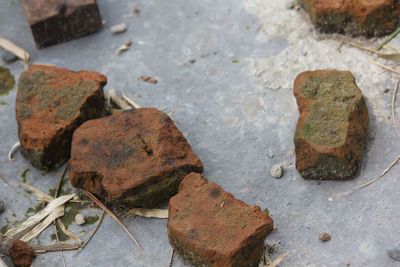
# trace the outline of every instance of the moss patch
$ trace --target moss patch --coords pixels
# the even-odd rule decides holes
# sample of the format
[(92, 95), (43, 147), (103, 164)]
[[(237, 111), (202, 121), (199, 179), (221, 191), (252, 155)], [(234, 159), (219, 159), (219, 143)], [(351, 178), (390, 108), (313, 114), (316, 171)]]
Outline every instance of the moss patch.
[(362, 99), (362, 95), (355, 83), (353, 77), (350, 73), (336, 72), (331, 72), (325, 77), (311, 75), (305, 84), (298, 89), (304, 97), (315, 99), (310, 112), (304, 123), (300, 134), (305, 139), (316, 145), (335, 147), (341, 146), (345, 141), (347, 134), (348, 126), (350, 117), (358, 102)]
[(8, 95), (9, 91), (11, 91), (15, 86), (15, 81), (14, 77), (7, 68), (0, 67), (0, 95)]
[(30, 170), (29, 168), (25, 169), (21, 174), (22, 175), (20, 175), (24, 183), (28, 182), (27, 181), (27, 175)]

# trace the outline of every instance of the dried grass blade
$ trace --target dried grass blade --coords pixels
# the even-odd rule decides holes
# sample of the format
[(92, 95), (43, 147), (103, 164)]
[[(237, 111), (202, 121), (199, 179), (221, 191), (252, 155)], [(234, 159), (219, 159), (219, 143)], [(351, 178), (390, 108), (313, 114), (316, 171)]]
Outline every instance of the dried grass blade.
[(389, 54), (377, 53), (378, 56), (384, 59), (393, 61), (397, 63), (400, 63), (400, 55), (399, 53)]
[(378, 51), (371, 48), (366, 47), (356, 43), (352, 42), (347, 42), (347, 44), (349, 44), (351, 46), (367, 51), (377, 54), (378, 52)]
[(168, 217), (168, 211), (166, 208), (165, 210), (161, 209), (143, 209), (138, 208), (134, 209), (129, 209), (131, 210), (127, 211), (127, 215), (128, 217), (134, 215), (136, 215), (151, 218), (167, 219)]
[(118, 223), (129, 236), (136, 244), (139, 248), (142, 253), (144, 253), (144, 251), (136, 239), (129, 231), (126, 227), (111, 210), (108, 208), (99, 200), (91, 193), (85, 190), (82, 190), (87, 196), (103, 209)]
[(45, 229), (50, 225), (52, 224), (54, 220), (64, 215), (64, 206), (62, 205), (56, 208), (40, 223), (35, 227), (28, 233), (21, 238), (20, 240), (24, 242), (27, 242), (38, 236)]
[(275, 267), (277, 265), (286, 257), (291, 253), (289, 252), (285, 252), (287, 253), (282, 254), (279, 256), (274, 260), (273, 261), (271, 265), (271, 267)]
[(18, 150), (20, 146), (20, 142), (19, 141), (15, 143), (10, 150), (8, 154), (8, 160), (10, 161), (14, 161), (16, 160), (12, 157), (14, 153)]
[(135, 108), (141, 108), (141, 106), (136, 103), (129, 98), (127, 96), (124, 91), (125, 90), (121, 90), (121, 94), (124, 100), (134, 107)]
[(38, 196), (39, 199), (48, 202), (50, 202), (55, 199), (51, 196), (43, 192), (36, 188), (31, 185), (24, 183), (20, 183), (20, 184), (28, 189)]
[(400, 51), (399, 50), (389, 45), (384, 45), (383, 48), (393, 51), (394, 53), (398, 53), (399, 55)]
[(400, 74), (400, 71), (399, 71), (387, 66), (373, 60), (369, 58), (368, 60), (372, 63), (378, 66), (387, 70), (395, 73)]
[(121, 108), (121, 109), (126, 110), (132, 109), (132, 107), (126, 103), (124, 99), (123, 99), (118, 96), (117, 95), (115, 90), (114, 89), (110, 89), (108, 93), (108, 95), (113, 102)]
[(66, 234), (69, 238), (74, 240), (81, 244), (84, 242), (79, 238), (79, 237), (75, 235), (71, 232), (68, 230), (67, 229), (64, 224), (60, 218), (56, 218), (58, 219), (56, 220), (58, 225), (59, 225), (61, 231), (65, 233), (63, 234)]
[(69, 200), (76, 196), (76, 194), (71, 194), (69, 195), (65, 195), (51, 201), (44, 209), (40, 211), (36, 214), (30, 217), (25, 221), (19, 225), (15, 227), (8, 230), (5, 234), (5, 236), (11, 236), (15, 233), (17, 233), (23, 230), (24, 229), (29, 227), (42, 220), (60, 206), (67, 202)]
[(169, 265), (167, 266), (172, 267), (173, 263), (174, 252), (174, 248), (172, 248), (171, 255), (170, 256)]
[(2, 38), (0, 38), (0, 47), (1, 47), (10, 52), (14, 54), (18, 57), (23, 60), (29, 60), (30, 57), (28, 52), (27, 52), (23, 49), (20, 47), (19, 47), (10, 41), (6, 39)]

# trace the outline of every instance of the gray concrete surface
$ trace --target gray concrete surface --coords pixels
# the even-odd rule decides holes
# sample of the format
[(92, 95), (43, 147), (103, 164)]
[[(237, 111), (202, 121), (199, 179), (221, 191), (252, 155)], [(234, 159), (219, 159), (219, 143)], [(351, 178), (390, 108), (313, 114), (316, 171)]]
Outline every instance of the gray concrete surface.
[[(107, 89), (124, 89), (139, 105), (163, 108), (168, 112), (176, 110), (174, 117), (179, 123), (179, 127), (204, 163), (206, 177), (248, 203), (269, 209), (278, 229), (268, 236), (267, 242), (282, 240), (273, 257), (289, 251), (289, 255), (279, 266), (360, 266), (400, 266), (386, 255), (386, 248), (400, 240), (400, 193), (399, 167), (397, 166), (380, 181), (369, 187), (344, 197), (329, 201), (329, 197), (366, 182), (381, 173), (398, 154), (400, 145), (390, 120), (391, 92), (383, 93), (387, 88), (392, 90), (398, 77), (388, 72), (381, 74), (381, 69), (368, 62), (368, 53), (346, 46), (337, 51), (342, 36), (324, 36), (316, 33), (300, 11), (286, 9), (287, 1), (277, 0), (164, 1), (156, 0), (121, 1), (99, 0), (101, 13), (106, 23), (104, 29), (95, 34), (41, 50), (36, 49), (18, 1), (0, 0), (0, 35), (27, 49), (31, 54), (33, 62), (51, 64), (75, 70), (83, 69), (99, 71), (108, 77)], [(370, 131), (363, 164), (359, 175), (352, 181), (319, 183), (301, 179), (294, 168), (293, 135), (298, 115), (296, 103), (291, 91), (293, 80), (299, 72), (319, 68), (335, 68), (352, 71), (367, 100), (370, 114)], [(171, 250), (166, 233), (166, 220), (139, 218), (125, 221), (129, 229), (135, 235), (146, 251), (144, 256), (116, 223), (108, 215), (96, 235), (84, 250), (73, 258), (74, 252), (64, 252), (67, 266), (167, 266)], [(0, 226), (25, 219), (24, 211), (37, 204), (35, 197), (26, 193), (20, 185), (22, 172), (29, 167), (27, 182), (44, 191), (55, 187), (61, 170), (47, 174), (35, 170), (17, 153), (15, 162), (7, 162), (7, 152), (17, 140), (17, 127), (14, 110), (16, 89), (7, 96), (0, 96), (0, 100), (9, 104), (0, 106), (0, 196), (6, 203), (6, 210), (0, 216)], [(36, 258), (34, 266), (62, 266), (60, 253), (49, 253)], [(282, 179), (275, 179), (269, 175), (271, 166), (283, 162), (286, 167)], [(124, 34), (114, 35), (110, 32), (110, 26), (125, 22), (129, 27)], [(114, 51), (128, 39), (133, 43), (129, 50), (118, 56)], [(23, 64), (16, 63), (7, 66), (17, 79), (23, 70)], [(137, 79), (141, 74), (158, 78), (158, 84), (149, 84)], [(319, 241), (318, 234), (327, 231), (333, 238), (325, 244)], [(42, 244), (51, 243), (50, 229), (39, 237)], [(363, 44), (375, 46), (380, 40), (362, 40)], [(176, 256), (173, 266), (186, 266)], [(81, 233), (84, 240), (93, 226), (85, 226), (86, 234)], [(137, 16), (133, 11), (134, 3), (142, 10)], [(89, 209), (84, 214), (100, 214), (99, 210)], [(70, 230), (79, 234), (82, 228), (70, 226)], [(399, 47), (399, 39), (395, 39), (390, 45)]]

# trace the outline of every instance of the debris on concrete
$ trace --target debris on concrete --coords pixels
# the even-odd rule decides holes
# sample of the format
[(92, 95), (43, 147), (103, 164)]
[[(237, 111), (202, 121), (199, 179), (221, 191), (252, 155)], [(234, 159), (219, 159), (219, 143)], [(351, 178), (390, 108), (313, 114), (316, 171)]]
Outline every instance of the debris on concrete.
[(56, 1), (28, 0), (21, 0), (21, 4), (25, 13), (25, 17), (30, 27), (37, 46), (39, 48), (64, 42), (99, 30), (103, 26), (96, 0), (77, 1), (73, 0)]
[(279, 164), (276, 164), (271, 168), (270, 173), (272, 177), (277, 178), (281, 178), (283, 176), (284, 170), (283, 166), (280, 162)]
[(394, 244), (388, 249), (387, 248), (387, 253), (390, 258), (396, 261), (399, 261), (400, 263), (400, 242), (398, 242)]
[(11, 63), (17, 60), (18, 60), (18, 56), (11, 52), (4, 49), (0, 49), (1, 53), (1, 57), (3, 61), (3, 62), (7, 63)]
[(84, 121), (104, 116), (105, 102), (103, 88), (107, 81), (106, 77), (100, 73), (85, 71), (74, 72), (69, 70), (50, 66), (35, 65), (20, 75), (16, 100), (16, 117), (18, 124), (22, 155), (30, 161), (33, 166), (43, 170), (50, 170), (56, 168), (69, 158), (72, 134)]
[(15, 88), (15, 81), (14, 77), (11, 73), (9, 69), (7, 68), (0, 67), (0, 95), (8, 95), (8, 94), (11, 90)]
[(169, 198), (177, 192), (180, 183), (184, 176), (191, 172), (203, 172), (203, 166), (199, 158), (192, 150), (185, 138), (175, 125), (169, 116), (153, 108), (140, 108), (116, 113), (108, 117), (86, 122), (74, 132), (73, 137), (70, 162), (71, 166), (70, 183), (75, 187), (84, 189), (96, 195), (110, 204), (119, 204), (130, 207), (152, 208)]
[(143, 81), (155, 84), (158, 82), (157, 79), (154, 78), (149, 76), (140, 76), (139, 79), (143, 80)]
[(80, 213), (76, 214), (75, 218), (75, 222), (77, 225), (81, 225), (85, 224), (86, 221), (84, 216)]
[(267, 153), (268, 158), (272, 159), (273, 157), (274, 159), (275, 155), (272, 150), (269, 150), (268, 148)]
[(140, 14), (141, 11), (137, 5), (135, 3), (133, 11), (136, 15)]
[(298, 75), (294, 84), (294, 94), (296, 98), (300, 115), (298, 121), (294, 139), (296, 154), (296, 167), (303, 178), (322, 180), (344, 180), (352, 178), (360, 167), (362, 161), (364, 144), (367, 135), (369, 116), (364, 97), (355, 82), (354, 76), (350, 72), (331, 70), (333, 71), (319, 70), (304, 72)]
[(396, 0), (346, 1), (342, 2), (334, 1), (306, 0), (297, 0), (305, 9), (309, 13), (312, 23), (320, 30), (324, 32), (336, 32), (340, 33), (344, 32), (353, 35), (379, 36), (391, 33), (396, 29), (400, 12), (400, 3)]
[(127, 29), (127, 25), (124, 23), (120, 23), (122, 24), (118, 24), (111, 27), (110, 29), (113, 34), (119, 34), (125, 32)]
[(252, 266), (258, 263), (263, 251), (264, 240), (273, 228), (273, 220), (257, 206), (250, 206), (234, 197), (215, 183), (209, 182), (198, 173), (191, 173), (184, 178), (179, 188), (178, 194), (171, 198), (169, 204), (168, 236), (171, 244), (179, 255), (187, 261), (195, 266)]
[(320, 233), (319, 235), (319, 239), (324, 242), (330, 241), (331, 240), (331, 236), (327, 233)]
[(131, 40), (127, 40), (125, 43), (126, 46), (130, 47), (132, 45), (132, 41)]
[(13, 242), (12, 246), (9, 251), (9, 254), (15, 267), (30, 267), (33, 261), (36, 256), (35, 252), (32, 247), (22, 241), (21, 241), (17, 239)]
[(3, 212), (5, 208), (5, 204), (3, 200), (0, 199), (0, 213), (2, 213)]

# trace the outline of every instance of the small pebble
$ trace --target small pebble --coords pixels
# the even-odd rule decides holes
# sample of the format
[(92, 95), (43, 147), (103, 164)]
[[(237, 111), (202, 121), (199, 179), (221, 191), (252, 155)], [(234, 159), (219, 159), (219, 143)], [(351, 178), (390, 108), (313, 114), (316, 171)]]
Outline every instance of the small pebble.
[(116, 34), (125, 32), (127, 29), (127, 25), (124, 23), (120, 23), (122, 24), (119, 24), (112, 26), (110, 30), (111, 30), (112, 33)]
[(388, 250), (387, 248), (387, 253), (390, 258), (396, 261), (399, 261), (400, 263), (400, 242), (393, 244)]
[(4, 210), (5, 206), (4, 202), (0, 199), (0, 212), (1, 214)]
[(127, 40), (125, 43), (125, 44), (127, 47), (131, 46), (132, 42), (131, 40)]
[(193, 63), (192, 64), (196, 62), (196, 59), (191, 59), (190, 58), (189, 63)]
[(78, 213), (75, 217), (75, 221), (77, 225), (81, 225), (85, 224), (85, 219), (83, 215), (79, 213), (79, 215)]
[(319, 239), (324, 242), (330, 241), (331, 240), (331, 236), (327, 233), (323, 233), (319, 234)]
[(275, 178), (281, 178), (284, 172), (284, 170), (282, 164), (277, 164), (273, 166), (270, 171), (271, 176), (273, 176)]
[(16, 55), (6, 50), (4, 50), (1, 55), (2, 60), (6, 63), (11, 63), (17, 60), (19, 58)]

